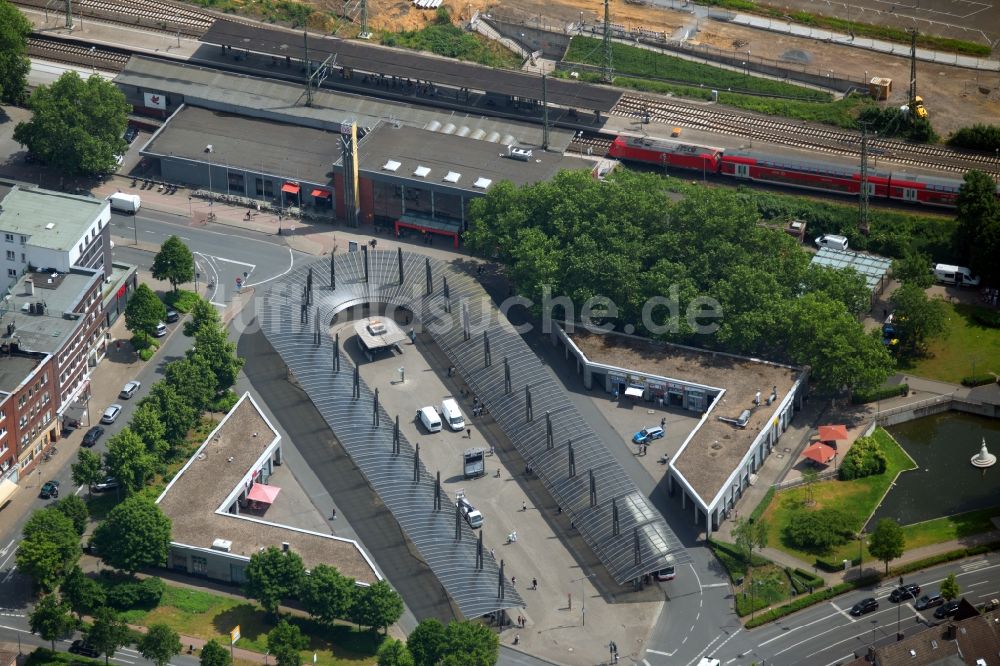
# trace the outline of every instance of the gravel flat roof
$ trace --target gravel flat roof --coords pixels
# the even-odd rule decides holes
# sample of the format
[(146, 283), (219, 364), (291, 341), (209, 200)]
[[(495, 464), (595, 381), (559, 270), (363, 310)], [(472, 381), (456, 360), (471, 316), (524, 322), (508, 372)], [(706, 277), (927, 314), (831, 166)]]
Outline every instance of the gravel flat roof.
[[(723, 389), (725, 393), (714, 411), (694, 433), (671, 464), (690, 484), (706, 504), (710, 504), (747, 453), (760, 431), (776, 416), (775, 409), (794, 385), (800, 371), (794, 368), (757, 360), (666, 344), (623, 335), (595, 335), (578, 329), (570, 337), (590, 361), (671, 379), (677, 379)], [(718, 420), (719, 416), (736, 419), (744, 409), (751, 409), (751, 417), (745, 429)], [(769, 407), (763, 402), (770, 393), (773, 386), (777, 388), (778, 402)], [(762, 395), (762, 405), (754, 409), (754, 396), (758, 390)]]
[(279, 436), (268, 423), (247, 393), (171, 482), (158, 500), (161, 509), (172, 521), (172, 542), (210, 549), (217, 538), (232, 541), (231, 553), (248, 557), (263, 548), (289, 543), (290, 549), (301, 556), (307, 569), (321, 563), (334, 566), (343, 574), (365, 583), (373, 583), (380, 579), (354, 541), (344, 539), (247, 517), (218, 512), (227, 498), (265, 451)]

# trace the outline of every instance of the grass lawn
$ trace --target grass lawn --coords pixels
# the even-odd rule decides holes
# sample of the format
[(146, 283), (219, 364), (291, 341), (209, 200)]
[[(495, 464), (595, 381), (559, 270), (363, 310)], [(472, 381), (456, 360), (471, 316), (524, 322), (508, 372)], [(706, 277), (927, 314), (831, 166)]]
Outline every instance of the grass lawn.
[[(850, 481), (829, 480), (815, 483), (812, 489), (813, 505), (808, 510), (832, 507), (838, 508), (847, 514), (854, 529), (859, 530), (876, 507), (899, 472), (914, 467), (913, 461), (887, 432), (880, 428), (874, 433), (887, 457), (887, 471), (883, 474)], [(855, 541), (846, 543), (829, 553), (810, 553), (793, 548), (782, 542), (781, 533), (793, 512), (803, 510), (806, 493), (804, 485), (784, 491), (778, 492), (763, 516), (769, 527), (769, 546), (777, 548), (808, 563), (812, 563), (819, 554), (829, 561), (857, 558), (859, 544)]]
[(770, 564), (764, 566), (755, 566), (752, 571), (752, 576), (747, 576), (739, 587), (733, 591), (737, 596), (737, 606), (741, 615), (749, 614), (752, 602), (755, 611), (773, 604), (788, 600), (793, 592), (787, 576), (782, 568), (776, 565)]
[(942, 542), (960, 539), (964, 537), (989, 531), (995, 529), (991, 519), (996, 516), (1000, 516), (1000, 506), (957, 515), (939, 518), (906, 526), (903, 528), (907, 548), (916, 548)]
[[(216, 638), (223, 646), (229, 645), (229, 632), (239, 624), (242, 636), (235, 646), (264, 653), (266, 649), (266, 635), (274, 624), (253, 601), (212, 594), (207, 592), (169, 585), (158, 607), (149, 611), (129, 611), (123, 615), (129, 623), (148, 626), (153, 623), (165, 623), (181, 634), (206, 639)], [(302, 652), (303, 664), (311, 662), (313, 653), (317, 653), (317, 663), (326, 666), (366, 666), (375, 664), (374, 655), (383, 638), (381, 634), (357, 630), (350, 625), (342, 624), (329, 628), (318, 625), (305, 618), (293, 617), (289, 620), (296, 623), (310, 639), (309, 647)]]
[(929, 342), (927, 357), (910, 363), (902, 369), (922, 377), (955, 383), (959, 383), (962, 378), (973, 374), (973, 361), (975, 361), (975, 374), (1000, 373), (1000, 329), (982, 326), (972, 319), (973, 312), (985, 309), (978, 306), (943, 302), (946, 312), (946, 328), (943, 334)]

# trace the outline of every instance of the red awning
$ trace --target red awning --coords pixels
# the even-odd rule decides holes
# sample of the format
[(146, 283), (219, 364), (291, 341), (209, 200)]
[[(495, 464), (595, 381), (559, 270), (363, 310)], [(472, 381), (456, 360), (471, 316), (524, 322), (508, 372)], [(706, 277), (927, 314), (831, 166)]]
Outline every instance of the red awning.
[(332, 195), (329, 191), (322, 189), (315, 189), (311, 191), (311, 196), (315, 198), (328, 198)]
[(806, 458), (820, 464), (827, 464), (836, 456), (836, 451), (828, 445), (818, 442), (811, 445), (804, 450), (802, 455)]
[(293, 183), (287, 182), (282, 185), (282, 191), (286, 193), (293, 194), (299, 194), (300, 190), (300, 185)]
[(844, 425), (824, 425), (819, 427), (819, 439), (822, 441), (836, 441), (849, 439), (846, 426)]
[(272, 504), (274, 500), (280, 491), (279, 487), (255, 483), (248, 494), (248, 499), (252, 501), (263, 502), (261, 503)]

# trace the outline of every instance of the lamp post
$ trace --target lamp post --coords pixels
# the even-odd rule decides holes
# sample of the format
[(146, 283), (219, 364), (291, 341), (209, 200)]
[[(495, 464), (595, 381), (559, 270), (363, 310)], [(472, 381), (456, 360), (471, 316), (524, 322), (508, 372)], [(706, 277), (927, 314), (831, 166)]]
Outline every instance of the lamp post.
[[(901, 627), (901, 608), (904, 602), (905, 597), (904, 595), (904, 599), (900, 599), (899, 603), (897, 605), (897, 641), (902, 640)], [(904, 580), (901, 575), (899, 578), (899, 584), (901, 588), (904, 584)]]
[(137, 216), (134, 212), (133, 214), (133, 218), (134, 236), (134, 243), (137, 247), (138, 242), (137, 237)]
[(596, 576), (596, 574), (590, 574), (573, 580), (572, 582), (581, 582), (581, 603), (582, 609), (581, 613), (582, 619), (582, 626), (585, 626), (585, 618), (586, 614), (585, 607), (585, 601), (586, 597), (585, 588), (585, 583), (582, 582), (585, 581)]
[(859, 549), (859, 579), (863, 573), (863, 543), (865, 535), (863, 530), (858, 533)]

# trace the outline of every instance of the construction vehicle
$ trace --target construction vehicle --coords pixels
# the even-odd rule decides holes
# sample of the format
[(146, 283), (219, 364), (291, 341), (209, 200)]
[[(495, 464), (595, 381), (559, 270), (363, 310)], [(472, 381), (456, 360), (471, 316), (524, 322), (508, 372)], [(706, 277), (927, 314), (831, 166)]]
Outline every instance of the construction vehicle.
[(910, 109), (915, 118), (926, 119), (929, 114), (924, 106), (922, 96), (916, 95), (910, 104)]

